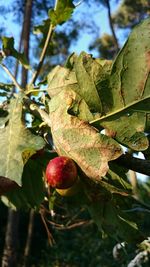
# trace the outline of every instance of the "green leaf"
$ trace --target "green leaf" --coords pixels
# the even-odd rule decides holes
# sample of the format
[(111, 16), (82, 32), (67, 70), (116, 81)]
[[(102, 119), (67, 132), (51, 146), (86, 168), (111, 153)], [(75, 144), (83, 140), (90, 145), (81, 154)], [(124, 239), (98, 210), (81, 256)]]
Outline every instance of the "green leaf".
[(49, 11), (49, 16), (51, 20), (52, 25), (55, 26), (59, 24), (61, 25), (62, 24), (68, 20), (69, 20), (72, 14), (75, 7), (72, 0), (58, 0), (57, 3), (57, 5), (55, 11), (54, 9)]
[(0, 97), (7, 97), (8, 95), (8, 93), (4, 92), (0, 92)]
[(26, 69), (30, 69), (31, 68), (29, 64), (27, 59), (26, 58), (25, 54), (23, 53), (18, 52), (14, 47), (14, 38), (12, 37), (2, 37), (3, 49), (4, 52), (6, 56), (11, 56), (17, 59)]
[[(59, 94), (62, 90), (68, 90), (68, 92), (71, 90), (73, 90), (82, 96), (82, 94), (76, 80), (75, 72), (68, 69), (60, 66), (57, 66), (49, 73), (48, 78), (48, 86), (47, 91), (50, 97), (54, 97), (54, 96)], [(76, 97), (76, 101), (73, 103), (72, 104), (70, 108), (69, 113), (73, 114), (79, 118), (85, 121), (90, 121), (94, 119), (96, 115), (92, 114), (86, 102), (80, 97)], [(83, 96), (84, 98), (84, 93)]]
[(22, 184), (21, 180), (23, 169), (24, 164), (32, 154), (44, 147), (45, 143), (41, 137), (33, 135), (28, 129), (26, 129), (21, 120), (22, 114), (22, 97), (19, 96), (18, 98), (12, 100), (10, 106), (9, 116), (9, 120), (6, 127), (0, 129), (0, 149), (1, 153), (0, 158), (0, 175), (4, 177), (8, 178), (14, 181), (19, 185)]
[(121, 155), (122, 153), (121, 147), (113, 139), (101, 134), (94, 128), (84, 121), (72, 115), (68, 114), (68, 111), (74, 103), (77, 103), (80, 96), (76, 94), (73, 90), (64, 90), (54, 97), (52, 99), (49, 104), (50, 117), (51, 121), (51, 130), (55, 146), (58, 154), (63, 155), (67, 155), (73, 159), (80, 167), (86, 175), (95, 181), (100, 180), (102, 176), (104, 176), (108, 170), (108, 161), (115, 159)]
[(34, 26), (33, 31), (34, 34), (41, 34), (46, 35), (48, 32), (50, 24), (50, 19), (43, 20), (43, 23), (40, 25)]
[[(134, 110), (134, 105), (139, 104), (141, 105), (144, 100), (150, 98), (150, 89), (149, 91), (150, 83), (150, 78), (149, 74), (150, 70), (149, 57), (150, 45), (149, 41), (150, 35), (149, 29), (150, 21), (150, 17), (142, 22), (134, 28), (124, 46), (121, 50), (114, 62), (112, 67), (110, 79), (110, 85), (112, 101), (113, 105), (111, 110), (106, 117), (112, 116), (114, 114), (118, 114), (119, 117), (119, 112), (126, 111), (127, 108)], [(103, 117), (101, 120), (105, 118)]]
[(76, 53), (74, 51), (73, 53), (69, 55), (66, 61), (64, 66), (69, 69), (72, 70), (76, 61), (77, 57), (78, 57)]
[(101, 112), (102, 110), (102, 106), (101, 101), (98, 94), (95, 82), (95, 80), (98, 78), (95, 76), (99, 76), (102, 70), (102, 66), (92, 59), (91, 55), (89, 55), (84, 52), (82, 52), (75, 62), (75, 71), (77, 79), (78, 84), (80, 88), (79, 94), (83, 97), (90, 108), (91, 109), (94, 111)]
[(8, 91), (12, 90), (13, 87), (14, 89), (14, 84), (10, 84), (6, 83), (8, 84), (0, 82), (0, 89), (5, 90), (3, 91)]
[(108, 130), (110, 130), (117, 141), (127, 147), (131, 148), (131, 149), (136, 151), (140, 151), (144, 150), (148, 148), (149, 144), (148, 140), (144, 133), (146, 122), (146, 115), (141, 112), (132, 112), (118, 118), (117, 116), (112, 118), (108, 119), (101, 123), (101, 126)]
[(103, 201), (103, 199), (99, 198), (88, 205), (88, 209), (91, 215), (98, 227), (100, 231), (102, 231), (111, 236), (115, 239), (120, 242), (125, 241), (129, 242), (134, 243), (140, 240), (141, 242), (142, 237), (141, 233), (138, 230), (138, 228), (135, 222), (131, 221), (128, 220), (120, 216), (119, 215), (117, 209), (114, 207), (113, 202), (109, 201)]
[(114, 106), (114, 110), (122, 109), (130, 105), (130, 106), (138, 101), (139, 102), (147, 98), (150, 98), (150, 89), (149, 91), (150, 83), (150, 75), (149, 77), (150, 67), (149, 61), (150, 57), (150, 44), (149, 40), (150, 36), (149, 28), (150, 24), (150, 18), (148, 18), (134, 28), (125, 44), (123, 48), (120, 52), (114, 63), (112, 68), (111, 79), (111, 86), (113, 97)]
[(46, 152), (41, 156), (36, 158), (34, 158), (35, 156), (31, 157), (25, 165), (24, 168), (22, 178), (22, 187), (18, 187), (18, 188), (2, 196), (2, 200), (8, 207), (12, 207), (16, 209), (24, 209), (35, 208), (39, 208), (39, 206), (44, 199), (45, 193), (43, 174), (43, 170), (45, 170), (48, 163), (50, 159), (56, 157), (56, 153), (52, 153)]
[(99, 181), (101, 182), (99, 183), (101, 187), (102, 188), (103, 188), (112, 194), (118, 194), (122, 196), (129, 196), (129, 190), (127, 188), (125, 189), (120, 188), (120, 185), (118, 186), (115, 185), (115, 186), (111, 184), (112, 182), (108, 180), (108, 182), (105, 182), (103, 178), (103, 181)]
[(72, 89), (78, 92), (80, 91), (77, 82), (76, 76), (74, 71), (70, 71), (69, 69), (58, 65), (49, 73), (47, 78), (48, 82), (48, 86), (47, 91), (50, 97), (52, 97), (58, 94), (64, 89)]
[(49, 73), (48, 78), (48, 88), (47, 90), (50, 97), (57, 95), (60, 91), (64, 89), (68, 89), (68, 90), (72, 89), (84, 99), (86, 103), (89, 107), (89, 110), (92, 110), (96, 112), (100, 112), (101, 110), (101, 103), (98, 92), (97, 93), (96, 83), (98, 83), (100, 76), (102, 72), (102, 65), (101, 65), (89, 55), (83, 52), (79, 57), (73, 54), (67, 61), (66, 65), (69, 67), (65, 67), (57, 66)]
[(129, 190), (127, 191), (131, 194), (132, 187), (130, 183), (128, 181), (127, 176), (126, 174), (128, 170), (124, 169), (123, 167), (118, 165), (113, 162), (110, 162), (109, 165), (109, 170), (106, 176), (108, 180), (109, 185), (110, 184), (114, 184), (113, 185), (125, 190)]
[[(115, 139), (124, 145), (138, 151), (147, 149), (148, 145), (148, 141), (144, 134), (143, 135), (144, 130), (149, 129), (149, 118), (150, 110), (149, 106), (150, 92), (150, 74), (149, 76), (150, 68), (149, 60), (150, 56), (150, 45), (149, 41), (150, 35), (149, 28), (150, 22), (150, 18), (148, 18), (134, 28), (124, 46), (116, 58), (113, 64), (109, 80), (109, 84), (108, 86), (109, 90), (108, 113), (96, 120), (90, 123), (96, 127), (102, 127), (102, 126), (111, 132), (114, 132)], [(147, 106), (144, 106), (147, 100)], [(107, 111), (107, 107), (104, 109)], [(143, 111), (145, 107), (145, 113)], [(109, 101), (111, 104), (110, 106)]]

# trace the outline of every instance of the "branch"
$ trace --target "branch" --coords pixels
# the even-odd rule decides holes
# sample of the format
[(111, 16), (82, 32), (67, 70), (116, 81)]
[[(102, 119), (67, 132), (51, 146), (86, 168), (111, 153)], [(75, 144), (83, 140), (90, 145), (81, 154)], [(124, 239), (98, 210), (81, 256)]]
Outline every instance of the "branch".
[[(38, 66), (37, 65), (37, 69), (33, 75), (32, 79), (31, 80), (30, 85), (35, 84), (35, 82), (39, 74), (45, 58), (49, 43), (51, 40), (55, 27), (50, 23), (50, 24), (46, 40), (42, 51), (41, 54)], [(58, 2), (58, 0), (56, 0), (55, 3), (54, 11), (55, 10), (56, 10)]]
[(49, 221), (49, 223), (55, 226), (55, 229), (60, 230), (68, 230), (76, 228), (85, 225), (83, 226), (87, 225), (85, 226), (93, 224), (93, 220), (86, 220), (84, 221), (85, 220), (78, 222), (72, 224), (68, 226), (62, 225), (64, 226), (60, 225), (59, 226), (54, 224), (53, 222)]
[(54, 29), (53, 25), (51, 23), (49, 29), (45, 44), (40, 57), (39, 63), (37, 69), (33, 75), (32, 79), (30, 83), (31, 85), (34, 84), (35, 84), (35, 82), (39, 74), (44, 61), (45, 56), (47, 51), (48, 46), (52, 36)]
[(3, 63), (0, 64), (1, 66), (4, 70), (9, 76), (13, 82), (16, 87), (17, 87), (19, 91), (23, 92), (23, 90), (21, 86), (17, 81), (15, 77)]
[(45, 229), (47, 233), (48, 241), (50, 246), (51, 246), (56, 243), (55, 242), (55, 241), (48, 227), (45, 219), (43, 213), (40, 212), (41, 218), (43, 223), (45, 227)]
[(26, 96), (23, 100), (25, 105), (31, 112), (31, 113), (37, 117), (39, 117), (50, 127), (51, 127), (51, 123), (50, 118), (47, 112), (46, 114), (46, 111), (42, 110), (38, 105), (33, 102), (27, 97)]
[(134, 171), (142, 174), (150, 176), (150, 160), (146, 160), (133, 157), (127, 153), (121, 156), (117, 159), (113, 162), (115, 162), (119, 165), (121, 165), (121, 166)]

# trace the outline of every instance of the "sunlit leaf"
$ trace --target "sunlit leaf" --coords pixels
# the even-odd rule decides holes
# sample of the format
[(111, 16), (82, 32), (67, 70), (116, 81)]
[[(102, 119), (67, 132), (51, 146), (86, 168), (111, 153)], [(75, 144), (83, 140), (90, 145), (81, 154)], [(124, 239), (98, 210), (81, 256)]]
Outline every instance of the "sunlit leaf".
[[(148, 145), (148, 141), (143, 132), (149, 128), (149, 117), (150, 111), (149, 104), (145, 106), (145, 102), (149, 103), (150, 95), (150, 74), (149, 76), (150, 68), (150, 63), (149, 65), (150, 57), (150, 45), (149, 40), (150, 36), (149, 27), (150, 23), (150, 19), (148, 18), (134, 28), (124, 46), (116, 58), (113, 64), (109, 80), (108, 88), (109, 90), (109, 101), (112, 105), (108, 105), (108, 113), (96, 120), (90, 123), (94, 126), (98, 127), (98, 124), (102, 126), (111, 132), (114, 132), (115, 139), (124, 145), (138, 151), (147, 149)], [(107, 101), (105, 104), (107, 105)], [(105, 110), (107, 111), (107, 107)]]
[(44, 141), (40, 136), (36, 136), (31, 133), (28, 129), (26, 129), (21, 120), (22, 114), (22, 102), (21, 104), (22, 99), (21, 97), (17, 97), (19, 98), (11, 100), (9, 115), (9, 120), (6, 126), (5, 127), (0, 129), (0, 149), (1, 153), (0, 160), (0, 175), (4, 177), (8, 178), (14, 181), (18, 184), (21, 185), (21, 180), (23, 169), (24, 164), (23, 159), (23, 153), (26, 151), (33, 151), (33, 154), (44, 146), (45, 142)]
[(51, 20), (52, 25), (55, 26), (59, 24), (63, 24), (65, 22), (69, 19), (70, 19), (71, 16), (75, 7), (72, 0), (58, 0), (57, 3), (55, 11), (54, 9), (49, 11), (49, 15)]
[(100, 64), (93, 60), (91, 56), (83, 52), (82, 52), (75, 62), (75, 71), (77, 79), (78, 84), (80, 88), (80, 92), (79, 90), (80, 95), (82, 95), (85, 100), (90, 108), (94, 111), (101, 112), (102, 110), (101, 100), (100, 99), (96, 88), (95, 81), (96, 75), (100, 75), (101, 71), (102, 68)]

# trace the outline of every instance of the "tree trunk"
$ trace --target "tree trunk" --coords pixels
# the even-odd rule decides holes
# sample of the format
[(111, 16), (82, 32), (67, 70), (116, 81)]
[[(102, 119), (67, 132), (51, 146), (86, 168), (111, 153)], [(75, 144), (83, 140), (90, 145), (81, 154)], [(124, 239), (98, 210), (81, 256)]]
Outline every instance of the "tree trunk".
[(5, 245), (3, 253), (2, 263), (2, 267), (16, 267), (16, 263), (18, 247), (18, 235), (19, 217), (19, 213), (11, 209), (9, 209), (8, 214), (8, 219), (6, 231), (5, 238)]
[(116, 52), (120, 51), (119, 50), (119, 46), (116, 34), (114, 28), (114, 26), (112, 20), (111, 14), (110, 1), (109, 0), (105, 0), (106, 5), (108, 13), (109, 24), (112, 34), (112, 35), (114, 39), (116, 48)]

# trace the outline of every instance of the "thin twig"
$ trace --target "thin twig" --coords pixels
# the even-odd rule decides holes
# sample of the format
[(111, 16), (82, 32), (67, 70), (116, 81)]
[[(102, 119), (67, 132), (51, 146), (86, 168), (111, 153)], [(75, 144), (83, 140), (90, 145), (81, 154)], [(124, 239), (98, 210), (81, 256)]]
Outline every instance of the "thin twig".
[(23, 88), (21, 86), (17, 81), (15, 77), (3, 63), (0, 64), (0, 65), (9, 76), (13, 82), (16, 87), (17, 87), (19, 91), (23, 92)]
[(83, 2), (85, 0), (83, 0), (79, 1), (79, 2), (75, 4), (75, 8), (76, 7), (80, 6)]
[(44, 61), (45, 56), (47, 51), (48, 46), (54, 30), (54, 27), (51, 23), (49, 29), (47, 36), (44, 46), (44, 47), (41, 54), (39, 62), (37, 69), (33, 75), (32, 79), (31, 80), (30, 85), (35, 84), (35, 82), (39, 74)]
[(26, 93), (26, 95), (33, 93), (34, 93), (38, 92), (36, 93), (40, 92), (39, 93), (43, 92), (47, 92), (47, 89), (30, 89), (32, 90), (28, 90)]
[(84, 226), (87, 225), (93, 224), (93, 220), (84, 220), (86, 221), (82, 221), (74, 223), (68, 226), (63, 225), (65, 226), (61, 227), (63, 226), (55, 226), (55, 229), (60, 230), (68, 230), (83, 226), (84, 224)]
[[(42, 51), (41, 54), (39, 61), (39, 63), (37, 67), (37, 69), (33, 75), (32, 79), (31, 80), (30, 85), (35, 84), (37, 78), (39, 74), (43, 64), (45, 58), (49, 43), (51, 40), (55, 27), (51, 22), (50, 24), (46, 40)], [(54, 11), (55, 10), (56, 10), (58, 2), (58, 0), (56, 0), (55, 3)]]
[(132, 190), (134, 195), (137, 197), (138, 197), (138, 189), (137, 176), (136, 172), (132, 170), (129, 170), (129, 179), (132, 186)]
[(73, 221), (85, 210), (85, 208), (81, 208), (71, 219), (67, 222), (66, 226), (70, 226), (68, 225), (72, 224)]
[(55, 11), (56, 11), (58, 4), (59, 0), (55, 0), (54, 12)]
[(47, 223), (48, 223), (55, 227), (55, 229), (60, 230), (67, 230), (71, 229), (85, 225), (89, 225), (93, 223), (93, 220), (83, 220), (76, 222), (73, 223), (69, 225), (67, 223), (66, 225), (62, 224), (54, 223), (56, 222), (46, 219)]
[(54, 243), (55, 245), (55, 241), (51, 233), (50, 232), (44, 217), (42, 213), (40, 214), (41, 216), (41, 218), (44, 225), (47, 233), (48, 239), (50, 245), (51, 247)]

